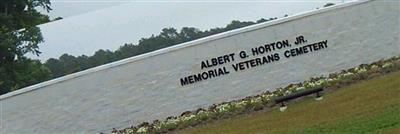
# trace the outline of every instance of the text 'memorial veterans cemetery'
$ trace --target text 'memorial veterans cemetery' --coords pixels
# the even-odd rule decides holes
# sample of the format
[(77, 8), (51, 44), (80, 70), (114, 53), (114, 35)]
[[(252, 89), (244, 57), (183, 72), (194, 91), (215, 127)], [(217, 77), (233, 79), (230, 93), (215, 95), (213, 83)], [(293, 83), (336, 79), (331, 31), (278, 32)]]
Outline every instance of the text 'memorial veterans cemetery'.
[[(327, 40), (317, 42), (306, 45), (300, 45), (307, 42), (303, 36), (298, 36), (294, 44), (299, 46), (292, 49), (285, 50), (281, 55), (281, 57), (279, 53), (273, 52), (282, 49), (292, 47), (292, 43), (289, 43), (288, 39), (282, 41), (278, 41), (273, 43), (269, 43), (258, 46), (251, 49), (251, 54), (249, 55), (244, 51), (240, 51), (236, 57), (237, 60), (244, 59), (241, 61), (230, 65), (234, 71), (234, 72), (243, 71), (247, 69), (278, 61), (282, 58), (280, 57), (288, 58), (297, 56), (308, 53), (313, 52), (327, 48)], [(201, 63), (201, 70), (212, 67), (215, 68), (207, 71), (206, 71), (193, 75), (188, 76), (180, 79), (182, 86), (190, 84), (211, 78), (229, 74), (230, 73), (225, 66), (218, 68), (213, 66), (222, 65), (226, 63), (233, 62), (235, 61), (235, 53), (230, 53), (203, 61)], [(248, 58), (251, 56), (256, 58)], [(249, 60), (243, 60), (247, 58)], [(259, 56), (264, 55), (266, 56)]]
[(163, 119), (168, 116), (178, 115), (182, 112), (208, 106), (213, 104), (245, 97), (290, 84), (303, 81), (313, 77), (324, 75), (363, 64), (400, 55), (400, 2), (391, 0), (361, 0), (308, 12), (219, 34), (115, 62), (45, 82), (0, 96), (1, 112), (1, 118), (0, 129), (2, 133), (54, 133), (58, 132), (71, 133), (83, 132), (88, 133), (108, 132), (113, 128), (122, 128), (145, 121), (151, 121), (155, 119)]

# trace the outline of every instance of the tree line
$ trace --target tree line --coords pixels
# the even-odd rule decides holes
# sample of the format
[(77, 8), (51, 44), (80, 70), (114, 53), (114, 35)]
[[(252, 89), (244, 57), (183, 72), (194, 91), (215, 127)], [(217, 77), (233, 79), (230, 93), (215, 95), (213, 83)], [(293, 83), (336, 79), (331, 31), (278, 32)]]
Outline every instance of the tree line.
[(261, 19), (255, 22), (249, 21), (233, 21), (224, 27), (222, 28), (213, 28), (208, 30), (202, 31), (196, 28), (192, 27), (184, 27), (180, 30), (173, 28), (165, 28), (157, 35), (153, 35), (147, 38), (141, 38), (137, 44), (131, 43), (127, 43), (121, 46), (115, 51), (105, 50), (100, 49), (93, 54), (95, 55), (89, 56), (83, 55), (79, 56), (75, 56), (67, 54), (61, 55), (58, 59), (52, 58), (48, 59), (44, 64), (52, 73), (52, 78), (55, 78), (69, 74), (87, 69), (115, 61), (149, 52), (168, 47), (197, 39), (208, 36), (227, 31), (267, 21), (277, 19), (275, 18), (271, 18), (269, 19)]

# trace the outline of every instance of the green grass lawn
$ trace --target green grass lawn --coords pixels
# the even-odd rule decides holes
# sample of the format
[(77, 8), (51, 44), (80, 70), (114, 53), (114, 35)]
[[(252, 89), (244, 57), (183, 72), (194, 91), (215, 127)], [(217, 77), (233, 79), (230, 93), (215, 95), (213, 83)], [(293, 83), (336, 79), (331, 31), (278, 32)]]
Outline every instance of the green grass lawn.
[(276, 108), (269, 112), (256, 112), (246, 115), (242, 115), (229, 119), (221, 120), (192, 128), (189, 128), (176, 132), (184, 134), (225, 133), (233, 134), (256, 133), (264, 134), (267, 133), (295, 133), (314, 134), (324, 133), (341, 134), (374, 133), (383, 133), (400, 134), (400, 72), (396, 72), (386, 75), (377, 77), (373, 79), (360, 82), (333, 92), (325, 94), (323, 101), (316, 101), (310, 98), (296, 103), (289, 104), (288, 108), (285, 112), (281, 112)]

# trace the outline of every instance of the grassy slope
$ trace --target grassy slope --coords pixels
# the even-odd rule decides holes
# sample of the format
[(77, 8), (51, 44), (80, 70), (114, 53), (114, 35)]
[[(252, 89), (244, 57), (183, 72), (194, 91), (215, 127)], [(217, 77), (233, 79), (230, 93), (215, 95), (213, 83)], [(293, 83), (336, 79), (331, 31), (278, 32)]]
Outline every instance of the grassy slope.
[(358, 133), (395, 133), (400, 134), (400, 72), (396, 72), (387, 75), (378, 77), (371, 80), (364, 81), (324, 95), (324, 100), (320, 101), (316, 101), (310, 99), (297, 103), (289, 104), (287, 111), (281, 112), (276, 109), (270, 112), (258, 112), (247, 115), (243, 115), (230, 119), (222, 120), (193, 128), (189, 128), (176, 133), (204, 134), (203, 133), (291, 133), (337, 133), (344, 134), (349, 133), (353, 134)]

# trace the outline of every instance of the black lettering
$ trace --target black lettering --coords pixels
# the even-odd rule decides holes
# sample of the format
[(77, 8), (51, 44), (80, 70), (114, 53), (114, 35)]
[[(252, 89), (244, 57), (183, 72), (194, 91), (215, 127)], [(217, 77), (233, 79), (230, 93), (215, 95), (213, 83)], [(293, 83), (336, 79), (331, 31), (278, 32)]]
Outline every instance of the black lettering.
[(234, 57), (235, 53), (231, 53), (229, 56), (231, 57), (232, 61), (234, 61)]
[(287, 58), (291, 57), (290, 56), (289, 52), (290, 53), (289, 49), (288, 51), (287, 49), (284, 53), (284, 56)]
[(329, 47), (327, 45), (327, 40), (323, 41), (322, 40), (322, 44), (326, 47), (325, 48)]
[(267, 52), (268, 52), (272, 51), (269, 44), (268, 44), (264, 46)]
[(280, 49), (284, 46), (282, 46), (282, 42), (278, 41), (276, 44), (276, 48), (279, 49)]
[(202, 77), (201, 74), (197, 74), (199, 75), (192, 75), (194, 76), (194, 80), (195, 82), (202, 81)]
[(182, 87), (183, 86), (189, 84), (188, 78), (186, 77), (184, 78), (182, 78), (180, 79)]
[(206, 63), (203, 61), (202, 61), (201, 65), (201, 69), (203, 69), (208, 67)]
[(263, 63), (262, 64), (262, 59), (260, 58), (256, 58), (255, 61), (257, 65), (262, 65)]
[(229, 55), (224, 55), (223, 58), (225, 63), (230, 62), (230, 58)]
[(209, 77), (215, 77), (215, 72), (214, 71), (216, 70), (210, 70), (208, 71)]
[(243, 58), (241, 59), (246, 58), (248, 57), (248, 56), (245, 51), (240, 51), (239, 54), (240, 58)]
[(258, 51), (257, 47), (251, 49), (252, 51), (253, 56), (255, 56), (259, 54)]
[(283, 40), (282, 43), (283, 48), (288, 47), (290, 47), (289, 41), (287, 40)]
[(202, 78), (205, 80), (209, 78), (207, 77), (209, 77), (207, 72), (204, 72), (202, 74)]
[(250, 61), (250, 66), (253, 67), (257, 66), (255, 60), (253, 59), (251, 60)]
[(273, 48), (271, 48), (273, 52), (275, 49), (275, 43), (272, 43), (268, 46)]
[(232, 68), (233, 67), (235, 71), (238, 71), (238, 63), (234, 64), (232, 64)]
[(212, 66), (214, 66), (218, 65), (218, 62), (216, 58), (213, 58), (212, 60), (211, 58)]
[(318, 43), (313, 43), (312, 46), (315, 51), (319, 50), (319, 48), (317, 44)]
[(263, 60), (264, 65), (265, 63), (269, 63), (269, 59), (268, 61), (267, 56), (266, 58), (264, 55)]
[(229, 74), (230, 72), (225, 68), (227, 67), (223, 67), (223, 70), (224, 74)]
[(274, 56), (274, 61), (279, 61), (280, 59), (280, 57), (278, 53), (275, 53)]
[(246, 68), (249, 68), (249, 60), (244, 62), (246, 66)]
[(223, 58), (224, 57), (217, 57), (218, 64), (223, 64), (224, 63)]
[(272, 61), (275, 61), (275, 59), (273, 55), (268, 55), (267, 57), (268, 59), (268, 63)]
[(218, 75), (216, 76), (223, 75), (224, 75), (224, 70), (222, 68), (218, 68)]
[(307, 41), (305, 41), (303, 36), (298, 36), (300, 37), (296, 37), (295, 45), (296, 44), (297, 45), (305, 42)]
[(193, 74), (192, 76), (188, 76), (189, 81), (190, 85), (192, 83), (194, 83)]
[(301, 47), (302, 48), (304, 53), (308, 53), (309, 52), (307, 48), (308, 46), (309, 45)]

